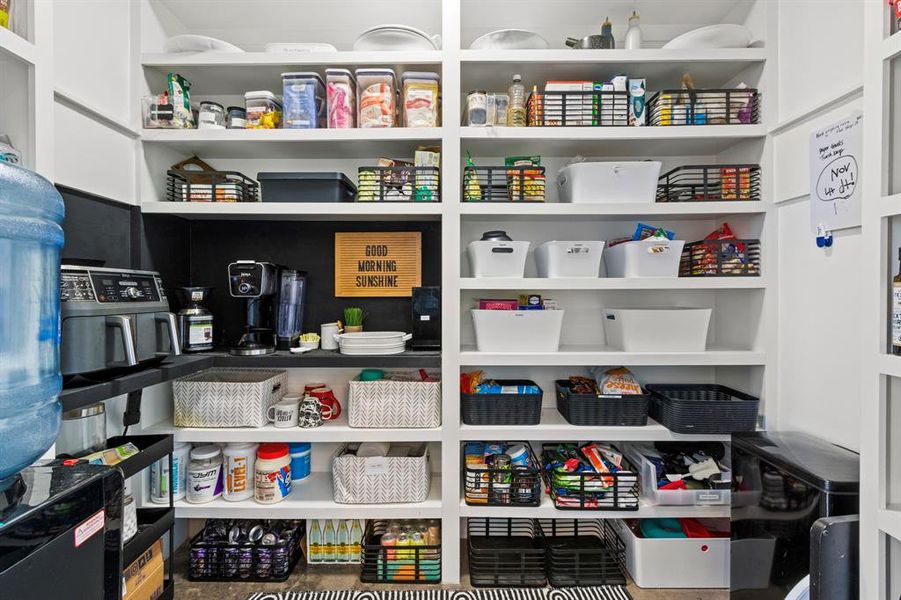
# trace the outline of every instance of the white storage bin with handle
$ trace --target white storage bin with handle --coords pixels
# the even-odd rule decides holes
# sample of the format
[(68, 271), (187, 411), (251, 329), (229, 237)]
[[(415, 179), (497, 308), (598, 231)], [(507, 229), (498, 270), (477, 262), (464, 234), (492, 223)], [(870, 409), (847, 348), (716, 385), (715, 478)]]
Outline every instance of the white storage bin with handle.
[(728, 588), (730, 584), (730, 538), (650, 538), (638, 537), (625, 520), (613, 519), (609, 523), (625, 546), (625, 557), (626, 567), (637, 586), (643, 588)]
[(731, 483), (731, 468), (728, 449), (724, 458), (717, 463), (722, 467), (721, 478), (718, 483), (718, 489), (702, 489), (664, 490), (658, 489), (657, 471), (655, 465), (647, 458), (645, 454), (656, 454), (652, 444), (631, 443), (622, 445), (622, 449), (625, 455), (636, 467), (640, 474), (641, 480), (641, 494), (651, 505), (678, 506), (699, 506), (730, 505), (731, 501), (730, 487)]
[(478, 278), (487, 277), (518, 278), (524, 277), (526, 259), (531, 243), (527, 241), (514, 241), (503, 231), (490, 231), (484, 233), (481, 240), (471, 242), (467, 247), (467, 251), (473, 276)]
[(655, 203), (657, 185), (662, 163), (655, 161), (631, 161), (629, 162), (577, 162), (565, 166), (558, 171), (557, 182), (560, 202), (573, 203)]
[(477, 349), (481, 352), (558, 352), (564, 314), (565, 310), (529, 310), (523, 311), (501, 310), (488, 310), (472, 309)]
[(641, 309), (603, 308), (603, 319), (607, 345), (618, 350), (629, 352), (702, 352), (706, 350), (706, 341), (712, 309), (706, 308)]
[(609, 245), (605, 248), (604, 259), (607, 271), (607, 277), (616, 278), (631, 278), (678, 277), (680, 260), (685, 242), (681, 240), (670, 240), (655, 238), (647, 238), (643, 240), (622, 242), (614, 245)]
[(595, 278), (599, 277), (601, 260), (605, 242), (601, 241), (548, 241), (538, 246), (535, 251), (536, 264), (539, 277), (554, 278)]

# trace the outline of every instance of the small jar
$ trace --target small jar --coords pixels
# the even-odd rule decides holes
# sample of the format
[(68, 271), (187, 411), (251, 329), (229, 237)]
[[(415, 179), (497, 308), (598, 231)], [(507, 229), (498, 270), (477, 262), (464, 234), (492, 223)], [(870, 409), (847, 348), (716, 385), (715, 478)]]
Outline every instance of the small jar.
[(225, 129), (225, 109), (221, 104), (210, 101), (204, 101), (200, 103), (200, 108), (198, 118), (198, 129)]
[(257, 444), (248, 442), (227, 443), (223, 451), (224, 474), (225, 482), (223, 493), (223, 498), (228, 501), (239, 501), (251, 498), (253, 494), (254, 467), (256, 458)]
[(229, 129), (244, 129), (246, 125), (246, 112), (243, 107), (233, 106), (227, 107), (227, 122), (226, 127)]
[(486, 126), (488, 114), (488, 98), (486, 90), (477, 90), (469, 92), (467, 96), (467, 126)]
[(291, 474), (292, 484), (304, 479), (310, 475), (311, 469), (311, 445), (308, 441), (298, 443), (289, 443), (289, 449), (291, 460)]
[(284, 443), (270, 443), (260, 445), (257, 451), (257, 458), (254, 469), (254, 499), (260, 504), (273, 504), (283, 500), (291, 493), (291, 460), (288, 444)]
[(196, 447), (190, 451), (190, 462), (187, 475), (188, 484), (186, 498), (189, 503), (204, 503), (209, 502), (221, 496), (223, 489), (222, 466), (222, 453), (220, 447), (214, 444), (210, 444)]

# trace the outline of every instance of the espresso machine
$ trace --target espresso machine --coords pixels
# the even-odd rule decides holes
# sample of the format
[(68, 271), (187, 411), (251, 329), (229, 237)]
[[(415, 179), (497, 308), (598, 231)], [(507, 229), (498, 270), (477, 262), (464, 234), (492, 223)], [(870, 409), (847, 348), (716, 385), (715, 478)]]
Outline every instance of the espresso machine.
[(276, 351), (276, 339), (274, 311), (274, 300), (277, 290), (279, 268), (272, 263), (249, 260), (239, 260), (228, 265), (229, 290), (232, 297), (244, 299), (246, 316), (244, 330), (239, 340), (230, 350), (232, 355), (246, 356), (265, 355)]

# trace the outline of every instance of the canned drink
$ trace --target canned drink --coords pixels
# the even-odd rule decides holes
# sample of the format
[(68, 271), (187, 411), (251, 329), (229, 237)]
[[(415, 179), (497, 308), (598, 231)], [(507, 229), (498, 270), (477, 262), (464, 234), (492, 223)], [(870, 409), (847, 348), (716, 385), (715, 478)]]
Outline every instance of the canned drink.
[(150, 499), (153, 503), (160, 504), (169, 504), (169, 498), (170, 474), (168, 457), (152, 463), (150, 470)]

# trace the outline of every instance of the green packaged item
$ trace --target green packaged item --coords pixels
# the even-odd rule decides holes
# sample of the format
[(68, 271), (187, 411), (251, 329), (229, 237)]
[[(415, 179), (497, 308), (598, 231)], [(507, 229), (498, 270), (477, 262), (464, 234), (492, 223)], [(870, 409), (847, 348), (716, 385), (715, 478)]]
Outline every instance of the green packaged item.
[(477, 174), (475, 170), (475, 164), (469, 151), (467, 151), (466, 162), (466, 166), (464, 170), (464, 185), (463, 200), (470, 202), (478, 202), (482, 200), (482, 193)]
[(173, 107), (173, 114), (172, 125), (176, 128), (194, 128), (194, 121), (190, 103), (190, 93), (191, 83), (181, 76), (174, 73), (169, 73), (167, 77), (167, 88), (169, 100)]

